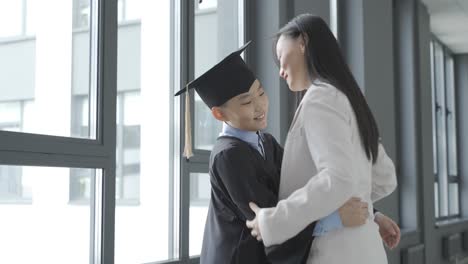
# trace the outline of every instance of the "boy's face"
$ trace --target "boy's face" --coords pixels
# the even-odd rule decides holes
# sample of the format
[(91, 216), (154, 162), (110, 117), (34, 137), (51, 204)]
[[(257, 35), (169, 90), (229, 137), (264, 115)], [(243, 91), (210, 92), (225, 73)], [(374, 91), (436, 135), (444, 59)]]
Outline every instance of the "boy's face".
[(267, 117), (269, 102), (268, 97), (259, 81), (255, 80), (247, 93), (244, 93), (232, 98), (221, 107), (219, 109), (222, 114), (222, 118), (221, 120), (236, 128), (249, 131), (256, 131), (265, 129), (267, 125)]

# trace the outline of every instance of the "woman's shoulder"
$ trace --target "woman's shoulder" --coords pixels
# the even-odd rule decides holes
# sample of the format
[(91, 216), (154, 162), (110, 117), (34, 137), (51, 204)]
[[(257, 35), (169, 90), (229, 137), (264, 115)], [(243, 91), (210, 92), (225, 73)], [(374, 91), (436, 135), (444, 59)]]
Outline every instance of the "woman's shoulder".
[(319, 81), (314, 83), (313, 83), (306, 93), (304, 97), (305, 103), (309, 105), (317, 104), (324, 104), (332, 106), (339, 106), (346, 110), (350, 105), (349, 101), (346, 95), (341, 91), (333, 85), (329, 83)]
[(339, 117), (349, 124), (351, 124), (353, 118), (352, 117), (354, 113), (353, 109), (346, 95), (333, 85), (328, 83), (320, 83), (314, 84), (309, 89), (304, 97), (303, 108), (304, 114), (309, 116), (310, 114), (317, 115), (321, 115), (325, 112), (328, 117), (330, 113), (333, 113), (333, 116)]

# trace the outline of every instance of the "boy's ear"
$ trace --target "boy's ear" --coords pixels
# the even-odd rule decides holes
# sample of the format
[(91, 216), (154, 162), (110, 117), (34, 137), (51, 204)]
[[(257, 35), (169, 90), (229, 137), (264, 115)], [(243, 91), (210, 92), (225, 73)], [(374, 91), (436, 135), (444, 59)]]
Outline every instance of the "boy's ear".
[(214, 118), (220, 121), (224, 121), (222, 122), (228, 121), (223, 112), (221, 108), (214, 106), (216, 107), (212, 107), (211, 110), (212, 114)]

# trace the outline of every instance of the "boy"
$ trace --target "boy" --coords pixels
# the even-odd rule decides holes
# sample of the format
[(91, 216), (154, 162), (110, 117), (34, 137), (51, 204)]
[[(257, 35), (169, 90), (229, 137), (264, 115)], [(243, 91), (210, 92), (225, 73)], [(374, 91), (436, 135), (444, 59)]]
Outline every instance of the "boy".
[[(270, 134), (259, 132), (267, 127), (268, 98), (259, 82), (240, 56), (250, 42), (231, 54), (200, 77), (187, 85), (187, 89), (180, 90), (176, 95), (180, 95), (193, 87), (211, 110), (214, 117), (223, 122), (223, 130), (212, 151), (210, 158), (211, 199), (206, 223), (200, 262), (212, 264), (225, 263), (300, 263), (307, 258), (313, 234), (321, 234), (335, 228), (346, 226), (355, 226), (363, 224), (368, 215), (367, 206), (354, 198), (323, 221), (316, 227), (312, 224), (295, 237), (275, 248), (269, 248), (267, 258), (263, 244), (250, 235), (250, 231), (245, 225), (245, 220), (255, 217), (249, 206), (249, 202), (254, 201), (260, 206), (267, 207), (276, 205), (279, 185), (283, 149)], [(192, 150), (186, 147), (185, 154), (189, 158)], [(186, 131), (186, 136), (191, 135), (190, 131)], [(190, 123), (185, 125), (190, 129)], [(190, 137), (186, 142), (190, 143)]]

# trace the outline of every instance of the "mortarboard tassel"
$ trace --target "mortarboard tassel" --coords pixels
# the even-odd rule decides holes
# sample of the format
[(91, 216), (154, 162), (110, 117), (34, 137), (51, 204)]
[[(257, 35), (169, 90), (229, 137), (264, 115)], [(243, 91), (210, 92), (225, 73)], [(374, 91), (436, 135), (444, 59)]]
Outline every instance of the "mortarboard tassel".
[(192, 145), (191, 123), (190, 104), (190, 92), (187, 84), (187, 89), (185, 99), (185, 143), (183, 156), (189, 159), (193, 156)]

